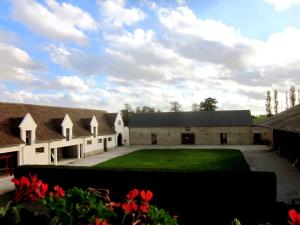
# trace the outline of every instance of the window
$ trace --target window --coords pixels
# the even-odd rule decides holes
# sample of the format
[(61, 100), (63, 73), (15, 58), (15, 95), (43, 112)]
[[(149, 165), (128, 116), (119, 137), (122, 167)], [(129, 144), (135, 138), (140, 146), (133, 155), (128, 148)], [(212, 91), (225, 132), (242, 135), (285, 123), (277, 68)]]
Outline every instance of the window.
[(112, 141), (112, 138), (110, 137), (108, 137), (108, 141)]
[(118, 120), (118, 125), (121, 125), (121, 120)]
[(88, 140), (87, 143), (87, 145), (91, 145), (92, 144), (92, 140)]
[(96, 137), (97, 133), (96, 135), (96, 127), (93, 127), (93, 137)]
[(44, 147), (40, 147), (35, 149), (35, 153), (44, 153)]
[(69, 141), (70, 139), (70, 128), (66, 128), (66, 141)]
[(26, 143), (27, 145), (31, 145), (32, 141), (32, 131), (30, 130), (26, 130)]
[(185, 131), (190, 131), (190, 127), (189, 126), (185, 126)]
[(102, 143), (102, 139), (98, 139), (98, 143)]

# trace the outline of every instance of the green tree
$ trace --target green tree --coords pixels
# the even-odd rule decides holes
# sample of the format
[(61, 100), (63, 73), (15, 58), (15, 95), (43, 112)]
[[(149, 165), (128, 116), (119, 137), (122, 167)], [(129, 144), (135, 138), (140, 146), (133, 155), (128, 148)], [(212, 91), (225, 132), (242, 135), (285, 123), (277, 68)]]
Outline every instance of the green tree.
[(278, 112), (278, 91), (276, 90), (274, 90), (274, 112), (277, 116)]
[(181, 106), (178, 101), (171, 101), (170, 103), (171, 107), (170, 111), (173, 112), (180, 112), (181, 110)]
[(216, 110), (218, 101), (214, 98), (209, 97), (204, 100), (205, 101), (200, 102), (199, 109), (201, 111), (214, 111)]
[(271, 117), (272, 115), (271, 99), (271, 95), (269, 90), (267, 91), (266, 104), (266, 113), (267, 117)]
[(294, 85), (293, 84), (290, 88), (290, 103), (291, 107), (294, 107), (296, 103), (296, 90)]
[(199, 111), (199, 105), (197, 103), (193, 103), (192, 106), (192, 111)]
[(132, 109), (131, 105), (126, 103), (124, 105), (124, 109), (121, 110), (121, 113), (123, 121), (125, 126), (128, 126), (131, 115), (135, 112)]

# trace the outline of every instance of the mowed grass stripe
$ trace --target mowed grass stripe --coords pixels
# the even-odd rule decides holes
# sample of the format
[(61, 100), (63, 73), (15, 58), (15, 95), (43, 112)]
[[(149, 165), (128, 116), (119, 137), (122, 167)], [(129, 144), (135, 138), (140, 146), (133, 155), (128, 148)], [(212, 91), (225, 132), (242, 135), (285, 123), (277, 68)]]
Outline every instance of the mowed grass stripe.
[(186, 171), (222, 171), (243, 172), (250, 171), (249, 167), (243, 155), (239, 150), (231, 149), (144, 149), (101, 163), (95, 166), (97, 168), (113, 168), (136, 169), (154, 169)]

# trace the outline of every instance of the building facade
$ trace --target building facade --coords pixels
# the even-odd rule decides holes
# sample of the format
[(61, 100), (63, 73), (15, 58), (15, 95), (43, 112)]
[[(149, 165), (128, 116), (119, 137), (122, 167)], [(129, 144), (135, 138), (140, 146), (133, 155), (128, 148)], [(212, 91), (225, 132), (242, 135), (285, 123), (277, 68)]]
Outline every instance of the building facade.
[(173, 112), (151, 113), (146, 113), (134, 114), (131, 118), (129, 126), (129, 129), (131, 145), (149, 145), (153, 144), (166, 145), (195, 144), (200, 145), (217, 145), (221, 144), (238, 145), (236, 144), (244, 145), (253, 144), (252, 125), (251, 115), (249, 110), (229, 110), (227, 111), (211, 111), (189, 112)]
[[(129, 137), (127, 136), (120, 113), (115, 113), (111, 117), (106, 111), (99, 110), (80, 109), (57, 107), (21, 104), (5, 103), (0, 103), (0, 169), (8, 168), (6, 166), (12, 164), (12, 166), (29, 164), (50, 165), (56, 165), (63, 161), (69, 160), (73, 160), (107, 151), (111, 148), (122, 145), (127, 141), (129, 144)], [(111, 123), (115, 124), (112, 127)]]

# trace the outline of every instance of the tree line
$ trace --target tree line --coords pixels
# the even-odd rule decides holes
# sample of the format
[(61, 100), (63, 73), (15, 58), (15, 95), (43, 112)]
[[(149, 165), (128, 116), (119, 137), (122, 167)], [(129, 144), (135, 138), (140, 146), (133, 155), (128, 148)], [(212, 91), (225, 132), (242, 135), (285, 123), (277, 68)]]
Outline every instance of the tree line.
[[(137, 113), (154, 113), (161, 112), (161, 110), (160, 109), (148, 106), (137, 107), (134, 109), (130, 104), (126, 103), (125, 102), (124, 107), (121, 111), (122, 116), (124, 123), (125, 126), (127, 126), (129, 122), (130, 117), (134, 114)], [(192, 112), (193, 111), (213, 111), (217, 109), (217, 105), (218, 101), (214, 98), (210, 97), (206, 98), (198, 104), (197, 103), (193, 103), (191, 107)], [(172, 112), (181, 112), (182, 108), (181, 104), (177, 101), (171, 101), (170, 103), (170, 107), (169, 111)]]
[[(266, 105), (265, 103), (266, 111), (266, 116), (269, 117), (270, 117), (275, 114), (276, 115), (278, 114), (279, 110), (278, 89), (277, 91), (276, 88), (273, 92), (273, 104), (272, 101), (272, 96), (271, 91), (268, 90), (266, 94)], [(289, 94), (286, 90), (285, 97), (285, 109), (288, 109), (294, 107), (296, 104), (296, 87), (293, 85), (292, 85), (289, 90)], [(297, 90), (298, 94), (298, 105), (300, 102), (300, 89)]]

